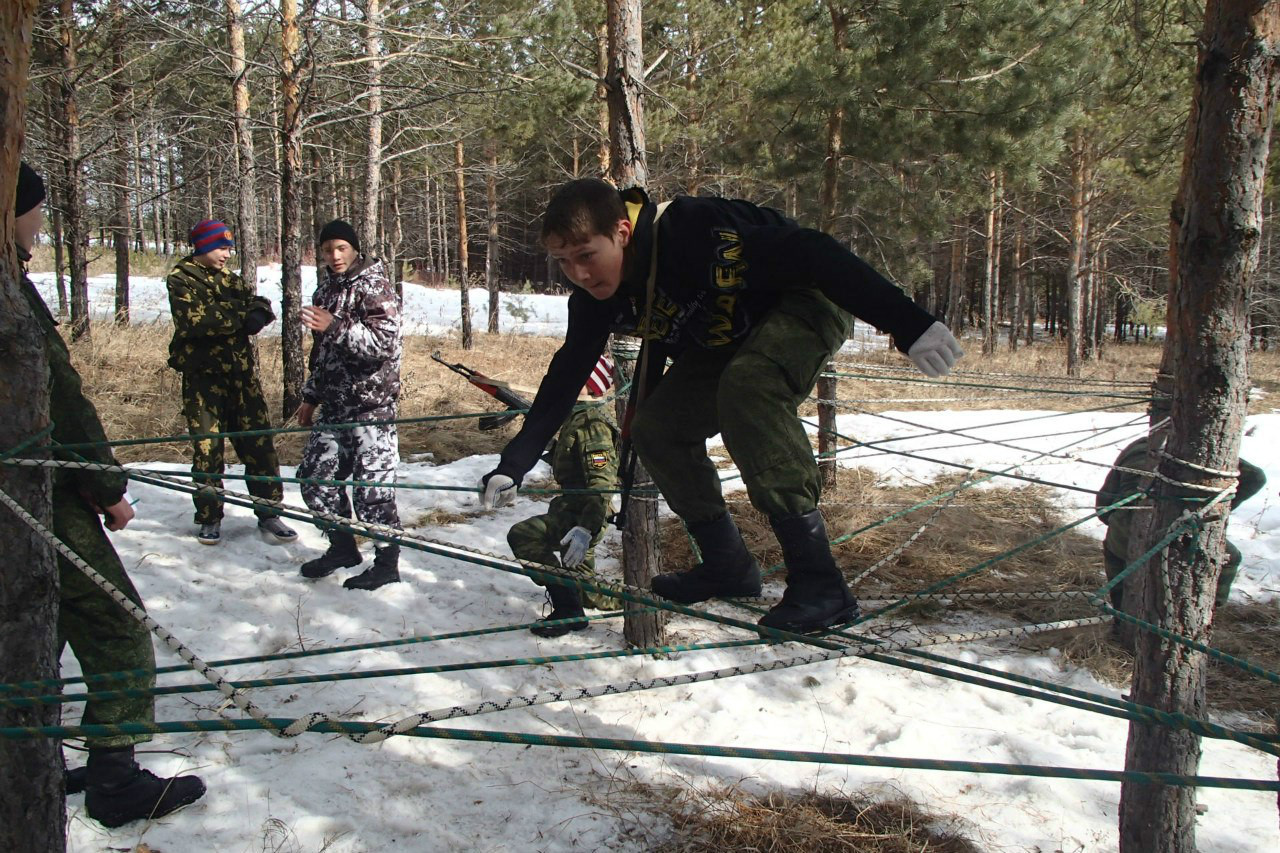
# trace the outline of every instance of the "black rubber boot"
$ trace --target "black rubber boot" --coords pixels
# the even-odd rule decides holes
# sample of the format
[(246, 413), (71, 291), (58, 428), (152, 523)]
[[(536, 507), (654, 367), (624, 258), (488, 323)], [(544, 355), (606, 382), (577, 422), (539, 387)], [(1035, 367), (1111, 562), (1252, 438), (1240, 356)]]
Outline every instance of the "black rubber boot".
[(849, 589), (832, 555), (823, 519), (818, 509), (802, 515), (771, 519), (771, 524), (781, 546), (788, 573), (787, 586), (782, 599), (758, 623), (763, 626), (799, 633), (808, 633), (854, 620), (859, 612), (857, 600)]
[(330, 545), (324, 554), (303, 564), (300, 571), (302, 576), (313, 579), (326, 577), (338, 569), (356, 566), (361, 563), (362, 559), (353, 534), (344, 530), (333, 529), (327, 532)]
[(698, 545), (703, 561), (687, 572), (657, 575), (652, 582), (652, 591), (666, 599), (683, 604), (692, 604), (715, 598), (757, 597), (761, 594), (762, 587), (760, 570), (758, 564), (747, 548), (732, 518), (727, 513), (715, 519), (689, 527), (690, 533)]
[(554, 585), (548, 587), (547, 592), (553, 606), (552, 612), (539, 622), (545, 622), (568, 619), (581, 619), (582, 621), (570, 622), (563, 624), (531, 627), (530, 631), (537, 636), (551, 638), (562, 636), (568, 633), (586, 630), (590, 623), (586, 620), (579, 589), (575, 587)]
[(361, 574), (347, 579), (343, 584), (344, 588), (350, 590), (367, 590), (371, 591), (387, 584), (399, 582), (400, 578), (398, 571), (398, 558), (400, 550), (399, 545), (386, 545), (375, 549), (375, 557), (373, 565)]
[(64, 770), (65, 794), (70, 795), (79, 794), (84, 792), (87, 784), (88, 774), (88, 769), (86, 765), (78, 767)]
[(88, 815), (105, 826), (115, 828), (137, 819), (161, 817), (198, 800), (205, 792), (205, 785), (198, 777), (189, 775), (170, 778), (161, 778), (135, 764), (132, 746), (119, 749), (90, 749), (89, 754), (85, 806)]

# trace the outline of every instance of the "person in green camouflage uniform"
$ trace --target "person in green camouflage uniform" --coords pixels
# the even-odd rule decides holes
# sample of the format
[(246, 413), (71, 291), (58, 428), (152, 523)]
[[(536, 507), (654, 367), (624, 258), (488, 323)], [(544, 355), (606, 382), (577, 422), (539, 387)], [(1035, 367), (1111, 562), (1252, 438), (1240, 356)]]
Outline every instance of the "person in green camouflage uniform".
[[(1151, 484), (1150, 436), (1144, 436), (1128, 444), (1118, 456), (1096, 497), (1095, 505), (1100, 510), (1139, 491), (1146, 491)], [(1131, 529), (1135, 513), (1150, 504), (1140, 500), (1098, 516), (1108, 526), (1104, 541), (1104, 564), (1108, 580), (1112, 580), (1125, 569), (1136, 554), (1130, 555)], [(1239, 462), (1239, 478), (1231, 506), (1233, 511), (1254, 495), (1265, 485), (1266, 475), (1260, 468), (1241, 458)], [(1229, 539), (1226, 543), (1226, 560), (1218, 579), (1215, 601), (1217, 607), (1225, 605), (1242, 560), (1242, 553)], [(1125, 584), (1121, 583), (1110, 590), (1111, 605), (1118, 610), (1123, 610)]]
[[(89, 683), (91, 691), (148, 690), (155, 685), (155, 659), (149, 631), (78, 568), (59, 553), (60, 606), (57, 627), (58, 651), (70, 645), (85, 677), (138, 669), (136, 674)], [(25, 271), (32, 245), (40, 226), (43, 180), (25, 163), (21, 165), (16, 206), (17, 253), (23, 265), (22, 291), (44, 335), (50, 385), (49, 409), (53, 444), (91, 444), (74, 452), (53, 450), (54, 458), (117, 465), (94, 406), (87, 397), (53, 317)], [(69, 778), (69, 793), (87, 789), (86, 809), (90, 816), (110, 827), (141, 817), (159, 816), (200, 798), (206, 788), (194, 775), (164, 780), (138, 768), (133, 760), (134, 744), (151, 740), (151, 734), (123, 734), (85, 738), (89, 753), (89, 768)], [(55, 536), (137, 606), (144, 606), (103, 527), (102, 515), (109, 530), (122, 530), (135, 515), (125, 496), (128, 479), (123, 473), (58, 468), (52, 478), (53, 531)], [(87, 700), (82, 716), (82, 724), (154, 723), (154, 697), (148, 695)]]
[[(610, 512), (610, 494), (561, 494), (552, 499), (547, 513), (519, 522), (506, 535), (514, 556), (522, 560), (564, 569), (589, 581), (596, 580), (594, 550), (604, 533)], [(618, 432), (605, 405), (596, 403), (573, 411), (560, 429), (546, 457), (550, 462), (556, 483), (564, 490), (609, 490), (616, 489), (618, 465), (616, 445)], [(554, 610), (544, 621), (568, 619), (583, 616), (583, 606), (603, 610), (618, 606), (614, 598), (583, 589), (552, 585), (548, 590)], [(612, 365), (603, 357), (584, 389), (590, 397), (602, 397), (611, 384)], [(587, 628), (587, 621), (531, 628), (536, 635), (552, 637)]]
[[(193, 227), (190, 237), (194, 251), (175, 265), (166, 280), (174, 329), (168, 364), (182, 374), (183, 413), (192, 436), (266, 429), (270, 427), (268, 410), (260, 384), (251, 337), (275, 319), (268, 299), (256, 295), (242, 277), (224, 267), (233, 243), (229, 229), (221, 222), (206, 220)], [(215, 489), (222, 488), (224, 442), (221, 437), (193, 437), (192, 473), (208, 475), (197, 479), (201, 488), (193, 495), (199, 542), (212, 545), (219, 543), (224, 501)], [(279, 478), (278, 460), (271, 435), (230, 437), (230, 441), (249, 475)], [(256, 507), (260, 530), (275, 544), (296, 541), (296, 533), (281, 523), (276, 509)], [(279, 502), (284, 495), (280, 481), (247, 481), (247, 491), (253, 496)]]

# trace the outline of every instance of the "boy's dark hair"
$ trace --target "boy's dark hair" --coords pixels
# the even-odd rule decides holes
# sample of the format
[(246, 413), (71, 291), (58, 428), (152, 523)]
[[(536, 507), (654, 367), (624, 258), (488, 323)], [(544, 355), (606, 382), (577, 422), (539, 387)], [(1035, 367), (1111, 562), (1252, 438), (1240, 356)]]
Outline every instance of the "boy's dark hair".
[(560, 187), (551, 199), (543, 216), (540, 239), (543, 244), (552, 236), (572, 245), (586, 242), (596, 235), (612, 235), (618, 221), (627, 218), (627, 210), (616, 188), (602, 180), (593, 178), (571, 180)]

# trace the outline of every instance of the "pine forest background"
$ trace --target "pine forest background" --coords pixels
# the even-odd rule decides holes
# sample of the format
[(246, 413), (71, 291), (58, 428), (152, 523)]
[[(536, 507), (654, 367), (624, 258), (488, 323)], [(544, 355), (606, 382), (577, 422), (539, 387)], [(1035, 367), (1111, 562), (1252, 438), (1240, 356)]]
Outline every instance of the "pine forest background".
[[(1162, 323), (1168, 283), (1169, 210), (1180, 172), (1201, 4), (1176, 0), (900, 0), (896, 2), (647, 0), (643, 4), (644, 119), (651, 195), (716, 194), (749, 198), (834, 233), (958, 331), (976, 330), (989, 351), (1055, 335), (1067, 339), (1069, 373), (1114, 341), (1134, 339)], [(338, 216), (356, 224), (368, 253), (384, 257), (405, 281), (518, 290), (560, 286), (537, 241), (538, 216), (554, 188), (566, 178), (609, 174), (604, 0), (350, 0), (42, 0), (34, 45), (25, 158), (49, 178), (54, 261), (68, 275), (59, 310), (71, 317), (75, 335), (88, 331), (86, 268), (112, 259), (123, 282), (115, 308), (126, 321), (128, 270), (162, 274), (195, 220), (222, 218), (236, 229), (242, 269), (283, 261), (286, 284), (313, 255), (318, 225)], [(1261, 263), (1251, 298), (1253, 344), (1266, 349), (1280, 309), (1272, 198), (1267, 199)]]

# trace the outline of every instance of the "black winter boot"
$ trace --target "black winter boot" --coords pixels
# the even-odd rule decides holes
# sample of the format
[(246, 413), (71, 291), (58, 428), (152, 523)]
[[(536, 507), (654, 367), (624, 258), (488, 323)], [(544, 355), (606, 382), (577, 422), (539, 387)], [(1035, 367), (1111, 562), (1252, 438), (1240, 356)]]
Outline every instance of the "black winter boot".
[(760, 570), (758, 564), (747, 548), (732, 518), (727, 513), (715, 519), (688, 527), (702, 554), (702, 562), (689, 571), (682, 573), (661, 574), (653, 578), (651, 587), (653, 592), (671, 601), (683, 604), (693, 604), (717, 597), (755, 597), (761, 594), (762, 586)]
[(374, 565), (362, 573), (344, 581), (343, 585), (345, 589), (352, 590), (358, 589), (371, 591), (387, 584), (399, 582), (400, 578), (398, 571), (398, 557), (400, 550), (399, 545), (386, 545), (375, 549)]
[(586, 621), (579, 588), (556, 585), (551, 585), (547, 589), (553, 608), (552, 612), (539, 622), (547, 622), (568, 619), (582, 619), (582, 621), (555, 625), (530, 627), (530, 631), (537, 636), (552, 638), (562, 636), (571, 632), (586, 630), (590, 623)]
[(170, 778), (160, 778), (136, 765), (132, 746), (119, 749), (90, 749), (89, 754), (85, 806), (88, 815), (105, 826), (114, 828), (141, 818), (159, 818), (195, 801), (205, 793), (205, 785), (198, 777), (189, 775)]
[(333, 529), (327, 533), (330, 545), (324, 554), (303, 564), (300, 571), (302, 576), (313, 579), (325, 577), (340, 568), (352, 567), (361, 563), (362, 559), (353, 534), (345, 530)]
[(763, 626), (799, 633), (811, 633), (827, 627), (852, 621), (859, 613), (857, 601), (845, 582), (841, 572), (834, 562), (823, 519), (818, 509), (802, 515), (771, 519), (771, 524), (782, 548), (787, 571), (787, 586), (782, 599), (758, 623)]

